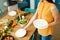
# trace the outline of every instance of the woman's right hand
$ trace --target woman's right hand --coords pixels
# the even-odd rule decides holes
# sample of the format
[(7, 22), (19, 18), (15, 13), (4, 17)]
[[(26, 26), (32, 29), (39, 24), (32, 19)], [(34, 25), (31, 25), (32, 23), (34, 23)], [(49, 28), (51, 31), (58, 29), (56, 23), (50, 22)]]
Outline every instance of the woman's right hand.
[(27, 25), (23, 28), (26, 30), (28, 30), (28, 26)]

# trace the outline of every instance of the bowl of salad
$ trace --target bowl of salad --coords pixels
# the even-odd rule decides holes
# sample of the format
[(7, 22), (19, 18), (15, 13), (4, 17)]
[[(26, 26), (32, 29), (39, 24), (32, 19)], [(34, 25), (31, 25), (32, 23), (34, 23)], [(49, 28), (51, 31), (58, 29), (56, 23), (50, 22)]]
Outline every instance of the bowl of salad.
[(19, 20), (19, 23), (21, 27), (25, 27), (23, 26), (27, 25), (27, 20), (25, 19), (21, 20)]

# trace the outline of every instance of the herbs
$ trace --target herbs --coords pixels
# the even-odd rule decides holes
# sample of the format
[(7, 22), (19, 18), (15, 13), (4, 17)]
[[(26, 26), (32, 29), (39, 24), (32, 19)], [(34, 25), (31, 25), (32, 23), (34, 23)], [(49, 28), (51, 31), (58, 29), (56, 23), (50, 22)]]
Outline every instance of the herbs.
[(18, 22), (20, 20), (19, 17), (20, 16), (16, 17), (15, 21), (16, 20)]
[(9, 34), (7, 33), (12, 32), (13, 28), (6, 28), (5, 31), (5, 33)]
[(11, 20), (7, 22), (7, 26), (10, 27), (12, 26), (13, 22), (13, 20)]

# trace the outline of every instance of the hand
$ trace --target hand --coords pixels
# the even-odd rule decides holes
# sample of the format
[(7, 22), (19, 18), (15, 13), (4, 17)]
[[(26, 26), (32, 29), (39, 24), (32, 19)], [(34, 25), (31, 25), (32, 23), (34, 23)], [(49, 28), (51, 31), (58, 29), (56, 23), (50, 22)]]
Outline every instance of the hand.
[(24, 27), (25, 30), (28, 28)]
[(48, 26), (53, 26), (50, 24), (48, 24)]
[(27, 30), (28, 30), (27, 26), (25, 26), (24, 29)]
[(24, 28), (26, 31), (30, 30), (30, 27), (29, 29), (26, 25)]
[(48, 26), (54, 26), (56, 24), (53, 22), (51, 23), (49, 23)]

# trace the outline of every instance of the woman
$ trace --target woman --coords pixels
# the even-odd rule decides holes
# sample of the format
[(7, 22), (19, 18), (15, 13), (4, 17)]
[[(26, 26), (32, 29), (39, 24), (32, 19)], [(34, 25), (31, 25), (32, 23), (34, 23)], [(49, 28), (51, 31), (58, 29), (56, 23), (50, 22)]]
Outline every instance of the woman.
[(53, 26), (57, 23), (58, 17), (59, 16), (58, 11), (55, 5), (52, 0), (40, 0), (40, 2), (39, 2), (37, 10), (35, 14), (31, 19), (24, 29), (28, 29), (26, 28), (32, 24), (32, 23), (36, 18), (41, 19), (45, 19), (49, 24), (48, 28), (42, 29), (38, 29), (38, 33), (39, 39), (41, 35), (41, 40), (51, 40), (51, 36), (53, 32)]

